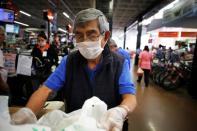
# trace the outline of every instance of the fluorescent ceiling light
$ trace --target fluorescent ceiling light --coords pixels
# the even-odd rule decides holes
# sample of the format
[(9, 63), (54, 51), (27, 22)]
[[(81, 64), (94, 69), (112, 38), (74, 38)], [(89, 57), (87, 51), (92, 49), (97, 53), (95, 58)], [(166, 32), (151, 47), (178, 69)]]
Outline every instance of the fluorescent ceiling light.
[(63, 15), (67, 17), (68, 19), (69, 17), (69, 15), (67, 13), (63, 12)]
[(152, 17), (154, 16), (152, 16), (148, 18), (143, 20), (142, 23), (142, 25), (146, 25), (145, 26), (150, 24), (154, 18)]
[(113, 8), (113, 0), (111, 0), (109, 4), (109, 9), (112, 10)]
[(67, 31), (61, 28), (58, 28), (58, 30), (62, 32), (67, 33)]
[(47, 16), (49, 20), (53, 20), (54, 17), (49, 15)]
[(28, 13), (20, 10), (19, 12), (29, 17), (30, 17), (32, 16)]
[(174, 1), (167, 5), (161, 9), (160, 8), (159, 12), (154, 15), (154, 19), (162, 19), (163, 17), (163, 15), (164, 11), (169, 9), (173, 8), (175, 4), (179, 2), (181, 0), (174, 0)]
[(138, 21), (136, 21), (128, 27), (127, 30), (129, 30), (133, 28), (135, 28), (138, 23)]
[(15, 21), (13, 22), (24, 26), (29, 26), (29, 25), (21, 22)]
[(173, 5), (179, 2), (179, 0), (175, 0), (163, 8), (163, 10), (167, 10), (172, 8), (173, 7), (175, 6)]
[(174, 0), (174, 1), (167, 5), (163, 8), (159, 10), (156, 14), (148, 18), (143, 20), (142, 23), (144, 25), (148, 25), (153, 21), (151, 20), (158, 19), (163, 19), (163, 15), (165, 10), (172, 9), (170, 8), (174, 7), (175, 4), (179, 2), (179, 0)]
[(163, 11), (160, 11), (154, 15), (154, 19), (163, 19)]

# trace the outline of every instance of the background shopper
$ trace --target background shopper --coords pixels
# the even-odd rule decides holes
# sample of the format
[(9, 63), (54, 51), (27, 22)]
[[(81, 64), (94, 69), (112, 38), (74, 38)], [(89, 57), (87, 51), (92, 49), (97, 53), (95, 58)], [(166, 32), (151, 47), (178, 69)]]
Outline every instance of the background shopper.
[[(138, 68), (139, 66), (142, 70), (143, 68), (144, 74), (144, 78), (145, 86), (148, 87), (149, 83), (149, 76), (151, 68), (152, 55), (153, 54), (149, 53), (149, 47), (147, 46), (145, 46), (143, 51), (140, 53), (139, 57)], [(141, 82), (141, 78), (142, 80), (143, 75), (139, 75), (141, 76), (138, 76), (138, 78), (137, 82)]]

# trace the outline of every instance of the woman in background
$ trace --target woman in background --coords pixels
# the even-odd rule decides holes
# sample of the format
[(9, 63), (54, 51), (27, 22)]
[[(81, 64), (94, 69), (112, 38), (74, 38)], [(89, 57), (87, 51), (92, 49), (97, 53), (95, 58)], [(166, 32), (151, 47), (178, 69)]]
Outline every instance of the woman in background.
[(39, 58), (39, 60), (43, 63), (41, 64), (46, 64), (47, 68), (51, 68), (52, 65), (57, 65), (58, 63), (58, 56), (56, 51), (53, 46), (52, 46), (47, 42), (47, 38), (44, 32), (40, 32), (38, 35), (37, 41), (38, 41), (34, 48), (33, 49), (32, 53), (30, 54), (32, 55), (34, 59), (33, 62), (34, 67), (35, 65), (34, 66), (35, 62), (35, 57)]
[[(33, 81), (34, 85), (34, 90), (36, 90), (39, 86), (41, 84), (46, 80), (51, 73), (52, 67), (53, 66), (57, 66), (58, 64), (58, 56), (56, 51), (53, 46), (52, 46), (47, 42), (47, 38), (44, 32), (41, 32), (38, 34), (37, 43), (34, 47), (31, 54), (33, 58), (33, 64), (32, 62), (33, 67), (35, 70), (35, 74), (34, 74), (36, 77), (35, 81)], [(44, 66), (39, 66), (42, 64)]]
[[(140, 67), (144, 72), (144, 78), (145, 86), (148, 87), (149, 83), (149, 76), (151, 68), (152, 55), (153, 54), (149, 53), (149, 47), (147, 46), (145, 46), (143, 51), (140, 53), (139, 58), (138, 67)], [(143, 75), (139, 76), (138, 77), (137, 83), (138, 82), (140, 83), (143, 76)]]

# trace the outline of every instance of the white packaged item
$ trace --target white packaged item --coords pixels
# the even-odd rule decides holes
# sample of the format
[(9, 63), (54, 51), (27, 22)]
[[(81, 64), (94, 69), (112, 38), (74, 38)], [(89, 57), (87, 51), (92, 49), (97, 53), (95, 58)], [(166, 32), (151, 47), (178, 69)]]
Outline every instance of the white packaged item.
[(60, 101), (48, 101), (44, 103), (46, 104), (45, 105), (44, 109), (54, 110), (58, 110), (65, 111), (65, 107), (64, 102)]

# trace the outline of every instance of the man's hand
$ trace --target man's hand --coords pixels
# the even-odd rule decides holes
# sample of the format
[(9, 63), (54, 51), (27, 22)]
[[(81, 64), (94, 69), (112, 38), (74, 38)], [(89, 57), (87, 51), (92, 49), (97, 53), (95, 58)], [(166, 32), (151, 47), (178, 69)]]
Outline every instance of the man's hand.
[(21, 108), (20, 110), (15, 113), (11, 116), (11, 124), (15, 124), (16, 125), (21, 124), (36, 123), (37, 119), (34, 113), (28, 108)]
[(108, 110), (103, 116), (100, 121), (100, 127), (106, 129), (108, 131), (122, 131), (123, 124), (126, 117), (128, 113), (128, 111), (124, 108), (120, 106), (116, 107), (115, 107)]

